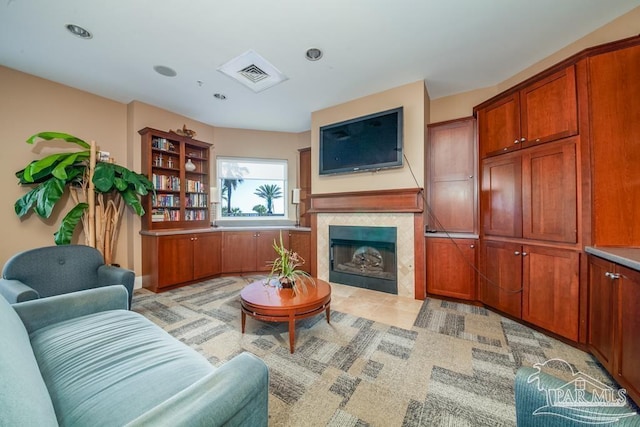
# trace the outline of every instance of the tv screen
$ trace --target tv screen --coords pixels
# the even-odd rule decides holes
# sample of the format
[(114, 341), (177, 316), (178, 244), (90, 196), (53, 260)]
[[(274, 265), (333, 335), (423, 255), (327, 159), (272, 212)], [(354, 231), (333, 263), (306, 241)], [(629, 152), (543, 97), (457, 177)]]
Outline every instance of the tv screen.
[(320, 161), (319, 168), (319, 175), (367, 171), (397, 167), (401, 167), (403, 163), (402, 149), (403, 145), (403, 107), (361, 117), (338, 123), (320, 127), (319, 156)]

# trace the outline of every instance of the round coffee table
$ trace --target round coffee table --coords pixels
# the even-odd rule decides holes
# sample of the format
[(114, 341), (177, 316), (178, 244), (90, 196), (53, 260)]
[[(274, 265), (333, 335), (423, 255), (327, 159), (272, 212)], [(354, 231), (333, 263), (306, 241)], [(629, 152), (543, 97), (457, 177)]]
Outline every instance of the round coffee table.
[(274, 322), (288, 322), (289, 328), (290, 353), (294, 353), (295, 331), (295, 320), (313, 316), (326, 310), (326, 322), (330, 323), (331, 286), (326, 282), (315, 278), (315, 286), (308, 284), (306, 293), (298, 292), (295, 296), (291, 289), (279, 289), (269, 285), (265, 285), (265, 281), (261, 280), (251, 283), (241, 291), (242, 333), (244, 333), (247, 315), (259, 320)]

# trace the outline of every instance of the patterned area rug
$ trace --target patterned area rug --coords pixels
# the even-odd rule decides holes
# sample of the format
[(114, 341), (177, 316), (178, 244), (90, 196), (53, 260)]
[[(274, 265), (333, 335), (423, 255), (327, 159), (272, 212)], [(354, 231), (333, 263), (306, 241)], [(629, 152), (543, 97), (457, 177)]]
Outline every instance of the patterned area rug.
[(576, 369), (610, 384), (604, 372), (590, 355), (483, 308), (431, 299), (425, 301), (410, 331), (332, 310), (330, 325), (323, 314), (297, 322), (295, 354), (289, 353), (287, 324), (262, 322), (248, 317), (244, 336), (240, 330), (240, 290), (259, 276), (238, 278), (220, 278), (158, 294), (143, 289), (136, 290), (133, 300), (133, 310), (142, 314), (208, 358), (213, 365), (219, 366), (241, 352), (248, 351), (262, 358), (270, 368), (270, 386), (269, 417), (271, 426), (515, 426), (515, 414), (513, 381), (518, 367), (557, 358), (570, 362)]

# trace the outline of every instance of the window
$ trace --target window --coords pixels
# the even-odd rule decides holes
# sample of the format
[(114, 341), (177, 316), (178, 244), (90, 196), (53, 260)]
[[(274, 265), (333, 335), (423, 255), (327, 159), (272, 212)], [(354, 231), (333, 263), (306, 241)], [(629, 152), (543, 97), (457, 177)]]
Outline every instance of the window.
[(286, 218), (288, 213), (286, 206), (288, 206), (287, 175), (287, 160), (266, 159), (217, 157), (217, 167), (220, 214), (221, 218), (271, 218), (275, 217)]

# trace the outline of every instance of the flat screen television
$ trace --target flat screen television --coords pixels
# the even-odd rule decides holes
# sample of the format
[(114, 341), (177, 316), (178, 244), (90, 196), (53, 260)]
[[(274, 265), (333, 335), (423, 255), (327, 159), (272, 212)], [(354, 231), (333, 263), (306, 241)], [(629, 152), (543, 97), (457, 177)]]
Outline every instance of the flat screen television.
[(403, 107), (393, 109), (337, 123), (320, 127), (319, 152), (319, 174), (324, 175), (368, 171), (399, 167), (403, 166)]

